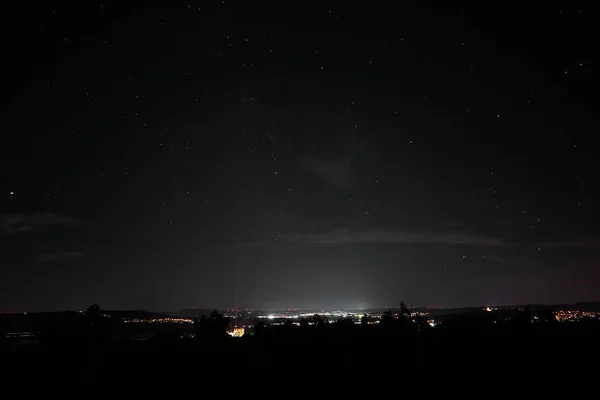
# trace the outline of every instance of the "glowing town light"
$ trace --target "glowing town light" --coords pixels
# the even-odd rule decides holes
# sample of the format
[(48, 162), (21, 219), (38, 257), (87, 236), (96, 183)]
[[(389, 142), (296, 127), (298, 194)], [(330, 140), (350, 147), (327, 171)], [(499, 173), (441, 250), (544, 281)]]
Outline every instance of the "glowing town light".
[(230, 331), (228, 331), (228, 334), (233, 337), (240, 337), (244, 336), (245, 332), (245, 329), (242, 327), (237, 327)]

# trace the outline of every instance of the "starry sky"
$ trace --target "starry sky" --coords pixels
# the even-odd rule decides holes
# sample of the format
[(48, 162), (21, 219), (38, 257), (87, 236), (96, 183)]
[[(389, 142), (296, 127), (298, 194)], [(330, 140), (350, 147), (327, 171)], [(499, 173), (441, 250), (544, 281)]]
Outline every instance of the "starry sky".
[(93, 2), (36, 7), (13, 4), (2, 14), (0, 191), (0, 312), (81, 309), (95, 302), (103, 308), (173, 311), (185, 308), (378, 307), (406, 304), (452, 306), (533, 303), (562, 303), (600, 299), (600, 246), (595, 134), (599, 131), (598, 52), (592, 40), (597, 26), (591, 9), (576, 4), (512, 7), (506, 4), (425, 6), (410, 2), (366, 3), (287, 1), (242, 2), (206, 1), (161, 4), (109, 5)]

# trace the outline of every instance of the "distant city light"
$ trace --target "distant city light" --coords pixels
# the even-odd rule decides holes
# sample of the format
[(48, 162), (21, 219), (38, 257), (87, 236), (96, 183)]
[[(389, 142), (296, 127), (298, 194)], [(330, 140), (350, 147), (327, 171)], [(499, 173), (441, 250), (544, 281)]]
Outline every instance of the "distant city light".
[(245, 329), (242, 327), (237, 327), (230, 331), (228, 331), (228, 334), (232, 337), (240, 337), (244, 336), (245, 332)]
[(575, 322), (583, 319), (587, 319), (600, 318), (600, 313), (574, 310), (572, 311), (560, 311), (554, 312), (554, 316), (557, 321), (566, 322)]
[(171, 318), (162, 318), (142, 319), (138, 318), (128, 319), (123, 320), (124, 323), (173, 323), (184, 324), (188, 323), (190, 324), (194, 322), (194, 320), (189, 318), (181, 318), (173, 317)]

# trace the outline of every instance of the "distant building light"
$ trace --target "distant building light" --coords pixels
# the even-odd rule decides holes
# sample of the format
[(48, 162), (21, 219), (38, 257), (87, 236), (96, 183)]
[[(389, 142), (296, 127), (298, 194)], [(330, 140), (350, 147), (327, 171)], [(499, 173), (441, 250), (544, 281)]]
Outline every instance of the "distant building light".
[(242, 327), (237, 327), (227, 333), (233, 337), (240, 337), (244, 336), (245, 332), (245, 329)]

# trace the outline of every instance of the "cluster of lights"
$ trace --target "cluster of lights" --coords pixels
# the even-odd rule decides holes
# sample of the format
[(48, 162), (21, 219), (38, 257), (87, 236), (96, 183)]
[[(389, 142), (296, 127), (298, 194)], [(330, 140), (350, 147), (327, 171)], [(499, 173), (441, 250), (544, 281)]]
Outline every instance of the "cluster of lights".
[(419, 312), (411, 312), (410, 315), (412, 317), (420, 317), (427, 316), (431, 313), (426, 312), (422, 312), (418, 311)]
[(230, 331), (226, 332), (232, 337), (240, 337), (244, 336), (245, 332), (245, 329), (242, 327), (236, 327)]
[(553, 313), (557, 321), (566, 322), (575, 322), (584, 319), (596, 318), (600, 318), (600, 313), (593, 312), (579, 311), (576, 310), (572, 311), (558, 311)]
[(171, 318), (162, 318), (144, 319), (140, 319), (136, 318), (132, 319), (126, 319), (122, 321), (125, 323), (148, 323), (152, 324), (157, 323), (173, 323), (182, 324), (193, 323), (195, 320), (188, 318), (178, 318), (175, 317)]
[(5, 337), (8, 338), (25, 338), (34, 337), (38, 334), (37, 333), (27, 331), (29, 332), (9, 332), (5, 334)]
[(356, 313), (343, 311), (322, 311), (318, 312), (307, 312), (295, 314), (286, 313), (282, 313), (262, 315), (258, 315), (257, 318), (262, 319), (267, 319), (271, 320), (276, 319), (288, 319), (309, 318), (315, 315), (326, 317), (331, 317), (335, 319), (344, 318), (361, 318), (364, 314), (360, 313)]
[(271, 314), (267, 315), (261, 315), (257, 317), (260, 319), (265, 319), (265, 318), (270, 320), (282, 318), (298, 318), (298, 316), (286, 316), (282, 314)]

